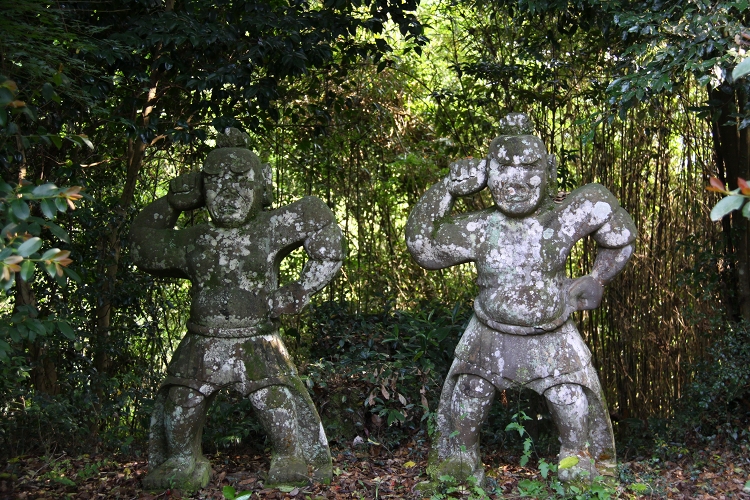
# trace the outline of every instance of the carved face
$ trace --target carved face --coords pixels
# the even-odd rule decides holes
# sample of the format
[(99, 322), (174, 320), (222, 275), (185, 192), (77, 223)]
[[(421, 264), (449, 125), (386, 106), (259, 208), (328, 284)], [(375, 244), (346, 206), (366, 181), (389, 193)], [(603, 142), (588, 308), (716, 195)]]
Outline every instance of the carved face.
[(204, 185), (206, 206), (215, 225), (219, 227), (236, 227), (243, 224), (258, 212), (261, 207), (261, 197), (257, 187), (260, 183), (255, 180), (257, 174), (253, 168), (245, 172), (236, 173), (229, 171), (218, 174), (209, 174), (204, 172)]
[(209, 154), (203, 168), (203, 181), (206, 206), (215, 225), (219, 227), (238, 227), (250, 219), (261, 209), (263, 201), (263, 189), (265, 185), (265, 179), (262, 173), (262, 165), (255, 154), (245, 148), (221, 148), (213, 151)]
[(536, 210), (541, 204), (547, 192), (548, 175), (550, 166), (547, 160), (546, 150), (541, 140), (535, 136), (525, 135), (518, 136), (501, 136), (495, 139), (490, 147), (490, 162), (488, 174), (488, 186), (499, 209), (507, 215), (518, 217), (528, 215)]
[(540, 159), (531, 164), (503, 164), (492, 158), (489, 169), (488, 186), (497, 206), (503, 213), (513, 216), (525, 216), (536, 210), (540, 205), (547, 190), (547, 164), (544, 159)]

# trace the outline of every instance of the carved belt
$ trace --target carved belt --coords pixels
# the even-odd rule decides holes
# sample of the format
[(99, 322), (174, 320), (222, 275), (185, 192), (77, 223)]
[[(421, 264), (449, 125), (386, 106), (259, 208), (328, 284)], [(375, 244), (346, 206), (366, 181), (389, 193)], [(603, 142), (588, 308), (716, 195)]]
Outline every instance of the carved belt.
[(552, 321), (538, 326), (529, 326), (511, 325), (497, 322), (491, 319), (483, 309), (478, 300), (475, 300), (473, 308), (476, 316), (479, 321), (485, 325), (499, 332), (514, 335), (534, 335), (546, 333), (556, 330), (568, 320), (571, 311), (566, 308), (562, 314)]
[(191, 322), (188, 323), (187, 328), (190, 333), (208, 337), (223, 338), (246, 338), (269, 334), (276, 332), (278, 328), (276, 324), (270, 321), (263, 321), (255, 325), (236, 328), (216, 328), (197, 325)]

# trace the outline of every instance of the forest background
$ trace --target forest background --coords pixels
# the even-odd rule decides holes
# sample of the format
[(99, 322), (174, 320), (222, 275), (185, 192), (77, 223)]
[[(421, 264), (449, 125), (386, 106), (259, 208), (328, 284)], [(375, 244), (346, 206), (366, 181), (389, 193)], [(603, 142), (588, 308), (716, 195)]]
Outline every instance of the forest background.
[[(528, 112), (559, 163), (558, 188), (562, 194), (588, 182), (601, 182), (614, 193), (639, 226), (637, 249), (627, 269), (607, 288), (602, 307), (578, 318), (603, 383), (617, 432), (623, 440), (724, 439), (740, 448), (747, 443), (750, 402), (750, 250), (747, 220), (736, 213), (712, 224), (708, 213), (718, 198), (704, 189), (712, 175), (735, 187), (738, 177), (750, 177), (748, 81), (730, 78), (748, 43), (748, 1), (660, 0), (500, 0), (496, 1), (292, 0), (84, 0), (3, 2), (0, 45), (0, 145), (2, 212), (0, 342), (0, 456), (95, 450), (144, 450), (153, 395), (185, 327), (189, 301), (188, 282), (155, 278), (133, 268), (126, 245), (130, 222), (142, 207), (165, 193), (171, 177), (200, 167), (218, 130), (234, 125), (250, 133), (255, 151), (274, 168), (276, 207), (312, 193), (332, 207), (349, 244), (344, 269), (300, 317), (284, 319), (283, 335), (323, 417), (330, 440), (346, 444), (359, 434), (388, 447), (429, 431), (439, 392), (476, 291), (471, 265), (429, 273), (414, 263), (405, 249), (403, 229), (409, 209), (454, 159), (484, 156), (501, 117), (512, 111)], [(204, 437), (206, 447), (224, 448), (262, 439), (247, 403), (228, 393), (214, 403)], [(533, 394), (503, 394), (488, 431), (490, 441), (520, 407), (535, 413), (550, 427), (547, 412)], [(583, 241), (567, 263), (571, 277), (586, 273), (593, 259), (593, 244)], [(300, 249), (282, 263), (284, 280), (298, 273), (305, 256)], [(486, 194), (459, 201), (457, 210), (476, 210), (492, 203)], [(204, 211), (183, 215), (181, 226), (206, 221)]]

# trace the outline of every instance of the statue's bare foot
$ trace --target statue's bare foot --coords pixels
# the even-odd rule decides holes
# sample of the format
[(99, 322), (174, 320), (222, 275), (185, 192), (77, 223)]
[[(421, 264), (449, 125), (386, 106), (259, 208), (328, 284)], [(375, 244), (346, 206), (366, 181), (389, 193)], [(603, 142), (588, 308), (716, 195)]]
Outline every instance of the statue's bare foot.
[(577, 451), (572, 449), (562, 448), (559, 455), (558, 470), (558, 477), (561, 482), (568, 483), (573, 482), (590, 483), (598, 475), (596, 467), (593, 460), (588, 452), (584, 450)]
[(329, 461), (328, 463), (321, 465), (313, 464), (313, 469), (312, 480), (315, 482), (325, 484), (330, 484), (333, 474), (333, 470), (332, 465)]
[(267, 479), (267, 486), (278, 486), (282, 485), (297, 486), (305, 485), (309, 483), (307, 463), (302, 458), (292, 455), (275, 455), (272, 459)]
[(455, 453), (439, 463), (433, 476), (436, 480), (444, 476), (448, 476), (458, 483), (465, 483), (472, 475), (475, 479), (477, 484), (481, 486), (484, 480), (484, 470), (480, 462), (476, 452), (468, 451), (463, 451)]
[(196, 491), (206, 486), (209, 482), (211, 469), (209, 461), (202, 456), (197, 459), (171, 458), (150, 472), (143, 480), (143, 489), (151, 491), (174, 489), (185, 491)]

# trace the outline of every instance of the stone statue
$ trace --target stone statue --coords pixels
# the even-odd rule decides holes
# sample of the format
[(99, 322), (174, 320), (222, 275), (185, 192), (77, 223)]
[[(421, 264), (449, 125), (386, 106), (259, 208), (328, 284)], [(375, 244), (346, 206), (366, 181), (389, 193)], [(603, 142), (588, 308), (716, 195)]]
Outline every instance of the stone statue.
[[(208, 156), (201, 172), (184, 174), (171, 181), (168, 195), (149, 204), (134, 220), (131, 235), (133, 260), (139, 268), (154, 275), (190, 279), (192, 286), (188, 330), (169, 364), (166, 378), (157, 395), (151, 422), (149, 458), (150, 474), (142, 481), (146, 489), (178, 488), (192, 491), (208, 484), (211, 466), (202, 453), (201, 440), (206, 413), (217, 391), (228, 386), (249, 398), (272, 444), (272, 458), (266, 484), (304, 484), (310, 479), (329, 483), (332, 472), (330, 451), (320, 418), (278, 333), (279, 315), (299, 313), (309, 301), (310, 296), (323, 288), (340, 269), (344, 254), (342, 233), (331, 210), (318, 198), (309, 196), (276, 210), (262, 210), (272, 202), (271, 168), (245, 147), (249, 137), (232, 128)], [(279, 261), (301, 245), (309, 256), (298, 280), (279, 287)], [(173, 228), (181, 212), (205, 206), (213, 222), (177, 230)]]
[[(442, 389), (437, 416), (438, 433), (433, 444), (428, 472), (433, 479), (447, 474), (462, 482), (472, 476), (481, 484), (485, 477), (479, 454), (479, 433), (497, 391), (518, 387), (526, 387), (544, 396), (560, 435), (559, 461), (568, 458), (557, 474), (562, 481), (589, 481), (615, 464), (615, 447), (610, 419), (598, 377), (591, 363), (591, 354), (569, 316), (573, 311), (594, 309), (600, 305), (603, 289), (623, 268), (633, 252), (636, 229), (632, 220), (611, 193), (599, 184), (588, 184), (572, 192), (559, 205), (553, 201), (556, 194), (556, 163), (534, 131), (528, 116), (514, 112), (501, 121), (501, 135), (493, 140), (487, 158), (462, 160), (451, 164), (449, 175), (431, 187), (412, 210), (406, 226), (407, 247), (418, 264), (432, 270), (475, 261), (479, 294), (474, 303), (474, 314), (456, 348), (454, 360)], [(573, 279), (566, 277), (565, 262), (575, 243), (589, 234), (598, 246), (592, 273)], [(479, 192), (488, 186), (496, 206), (487, 210), (451, 216), (455, 198)]]

